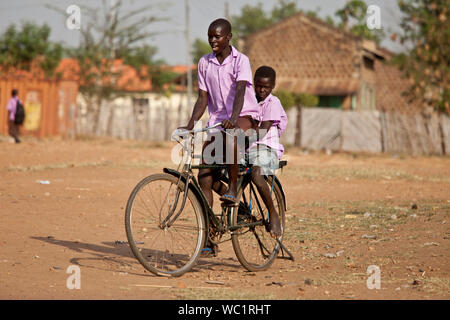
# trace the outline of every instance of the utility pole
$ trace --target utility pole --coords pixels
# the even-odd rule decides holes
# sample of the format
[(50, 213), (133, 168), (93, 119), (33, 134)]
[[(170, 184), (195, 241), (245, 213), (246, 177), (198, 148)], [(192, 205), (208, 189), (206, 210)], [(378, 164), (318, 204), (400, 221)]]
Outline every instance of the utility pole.
[[(110, 0), (110, 11), (109, 9), (110, 26), (111, 28), (115, 28), (116, 20), (117, 12), (117, 7), (118, 5), (117, 0)], [(111, 52), (111, 58), (113, 61), (114, 66), (115, 52), (114, 37), (115, 29), (114, 29), (112, 33), (109, 35), (109, 39)]]
[(226, 20), (230, 21), (229, 8), (229, 1), (225, 1), (225, 16)]
[(191, 67), (192, 63), (191, 54), (190, 31), (190, 11), (189, 0), (185, 0), (185, 21), (186, 25), (185, 28), (186, 54), (187, 76), (187, 103), (188, 111), (190, 106), (192, 98), (192, 71)]
[(345, 16), (344, 25), (344, 29), (347, 33), (349, 29), (349, 0), (346, 0)]
[[(118, 0), (110, 0), (109, 17), (110, 28), (111, 32), (110, 31), (108, 38), (109, 36), (110, 54), (110, 61), (111, 59), (110, 72), (113, 74), (116, 72), (115, 67), (116, 50), (114, 42), (116, 23)], [(116, 80), (114, 76), (113, 76), (110, 82), (113, 87), (117, 86), (116, 85)]]

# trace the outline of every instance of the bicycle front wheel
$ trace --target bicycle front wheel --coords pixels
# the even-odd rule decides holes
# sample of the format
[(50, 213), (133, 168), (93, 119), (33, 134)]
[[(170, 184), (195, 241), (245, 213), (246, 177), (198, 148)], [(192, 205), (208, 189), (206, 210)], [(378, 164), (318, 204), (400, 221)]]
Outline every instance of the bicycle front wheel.
[[(125, 220), (127, 238), (133, 253), (140, 263), (148, 270), (157, 275), (179, 276), (190, 270), (196, 263), (205, 240), (206, 232), (203, 209), (199, 201), (193, 192), (188, 189), (186, 200), (181, 214), (176, 218), (177, 213), (182, 205), (185, 187), (185, 183), (174, 176), (167, 174), (155, 174), (145, 178), (134, 188), (127, 202)], [(168, 224), (164, 222), (172, 210), (172, 216), (168, 220), (172, 222)]]
[[(266, 220), (268, 211), (256, 187), (251, 182), (239, 193), (240, 205), (232, 210), (232, 222), (237, 228), (232, 234), (232, 242), (235, 253), (240, 263), (249, 271), (260, 271), (268, 269), (275, 260), (277, 256), (280, 246), (276, 240), (271, 237)], [(275, 183), (272, 192), (272, 200), (279, 216), (282, 231), (284, 234), (285, 218), (285, 211), (283, 198), (283, 194)], [(269, 176), (266, 181), (271, 189), (272, 187), (272, 177)]]

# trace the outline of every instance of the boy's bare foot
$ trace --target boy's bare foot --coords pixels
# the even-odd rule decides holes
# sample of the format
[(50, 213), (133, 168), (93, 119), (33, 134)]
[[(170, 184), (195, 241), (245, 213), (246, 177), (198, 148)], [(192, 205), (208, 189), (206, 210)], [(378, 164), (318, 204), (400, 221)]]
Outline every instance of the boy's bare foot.
[(270, 227), (270, 233), (273, 238), (276, 239), (280, 238), (282, 234), (281, 229), (280, 220), (277, 214), (275, 213), (270, 213), (269, 219)]

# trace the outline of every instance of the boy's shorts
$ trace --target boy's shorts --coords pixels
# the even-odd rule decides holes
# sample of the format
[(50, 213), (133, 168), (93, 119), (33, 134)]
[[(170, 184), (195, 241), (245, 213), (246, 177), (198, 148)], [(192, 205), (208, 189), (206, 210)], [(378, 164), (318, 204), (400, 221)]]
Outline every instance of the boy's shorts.
[[(267, 146), (263, 144), (259, 144), (249, 149), (249, 150), (246, 156), (247, 160), (247, 164), (252, 164), (253, 166), (257, 166), (261, 167), (261, 173), (265, 175), (274, 175), (277, 168), (279, 168), (279, 160), (276, 151)], [(241, 163), (244, 164), (245, 160), (241, 158)]]

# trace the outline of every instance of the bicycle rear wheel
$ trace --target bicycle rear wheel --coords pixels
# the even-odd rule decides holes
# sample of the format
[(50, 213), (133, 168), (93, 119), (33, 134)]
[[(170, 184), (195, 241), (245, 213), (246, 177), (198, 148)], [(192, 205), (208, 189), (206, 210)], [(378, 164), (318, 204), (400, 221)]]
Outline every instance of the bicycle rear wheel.
[[(155, 174), (145, 178), (134, 188), (127, 202), (125, 218), (126, 233), (129, 244), (133, 253), (140, 263), (148, 270), (157, 275), (179, 276), (190, 270), (196, 263), (205, 240), (206, 232), (203, 210), (199, 201), (193, 192), (189, 189), (183, 211), (170, 226), (164, 226), (163, 221), (168, 215), (172, 207), (176, 201), (176, 207), (171, 219), (175, 217), (183, 201), (185, 183), (172, 175), (166, 174)], [(178, 191), (178, 202), (175, 199)]]
[[(260, 271), (268, 269), (275, 260), (277, 256), (280, 246), (276, 240), (271, 237), (267, 224), (264, 220), (267, 216), (267, 209), (255, 186), (251, 182), (237, 195), (240, 200), (240, 206), (233, 209), (232, 222), (238, 229), (232, 233), (232, 242), (235, 253), (240, 263), (249, 271)], [(285, 211), (283, 198), (283, 194), (275, 183), (272, 192), (272, 200), (279, 216), (283, 234), (285, 223)], [(272, 177), (268, 177), (266, 181), (271, 189), (272, 187)], [(252, 226), (243, 226), (250, 224)]]

